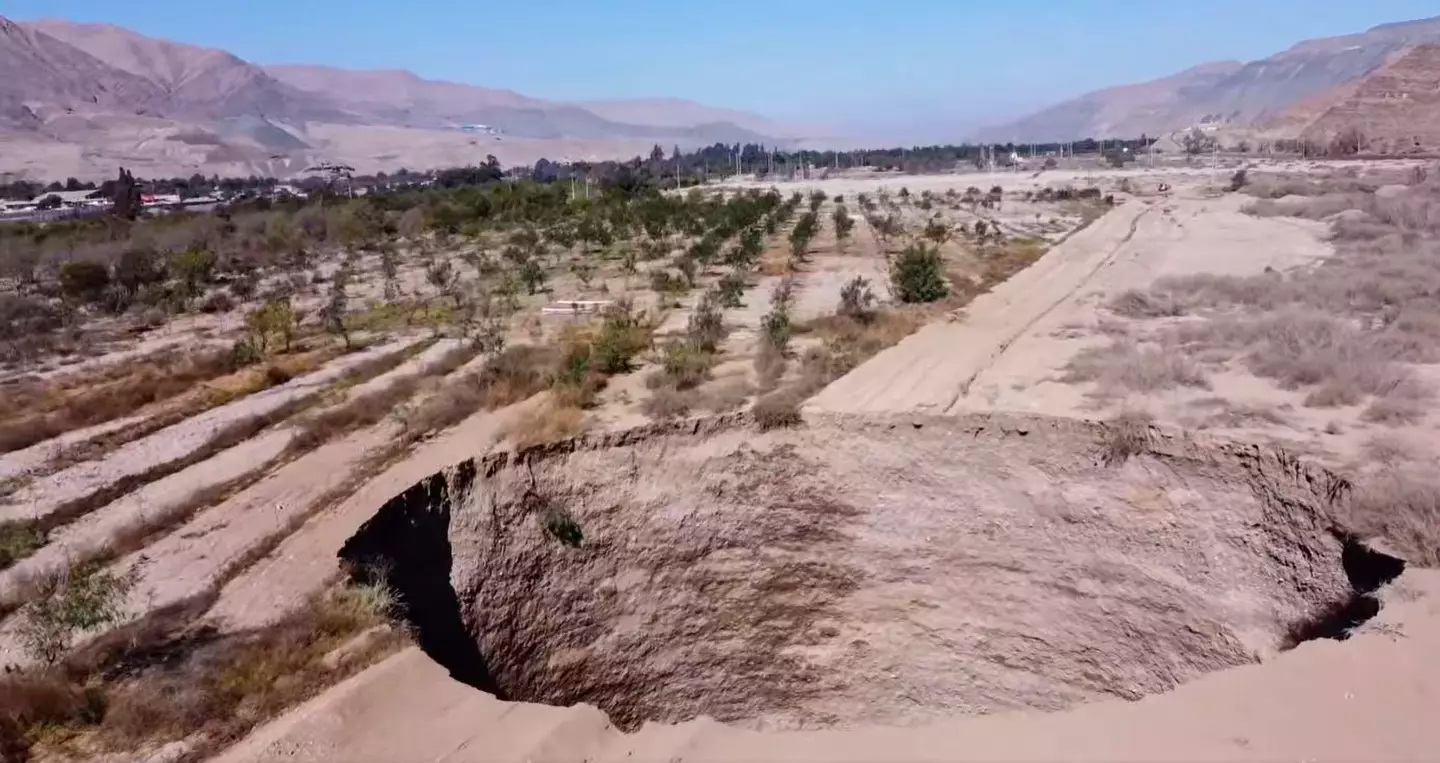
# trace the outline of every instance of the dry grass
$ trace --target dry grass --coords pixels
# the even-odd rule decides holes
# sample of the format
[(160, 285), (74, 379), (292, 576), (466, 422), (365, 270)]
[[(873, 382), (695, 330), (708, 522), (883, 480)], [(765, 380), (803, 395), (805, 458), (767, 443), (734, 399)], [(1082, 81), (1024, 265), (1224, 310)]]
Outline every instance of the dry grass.
[[(163, 618), (145, 620), (69, 659), (65, 671), (7, 673), (0, 682), (0, 740), (23, 749), (36, 740), (45, 751), (93, 756), (98, 752), (127, 753), (186, 737), (197, 745), (192, 755), (204, 756), (238, 740), (253, 728), (396, 649), (404, 637), (397, 631), (377, 632), (379, 637), (355, 643), (354, 652), (342, 661), (325, 659), (336, 649), (390, 621), (394, 600), (382, 584), (334, 589), (312, 600), (311, 605), (268, 627), (250, 632), (222, 636), (209, 629), (184, 627), (206, 602), (165, 613)], [(26, 760), (24, 751), (6, 760)]]
[(172, 354), (136, 362), (111, 371), (116, 376), (71, 388), (43, 385), (29, 393), (19, 390), (6, 393), (7, 402), (0, 406), (9, 420), (0, 425), (0, 452), (18, 450), (74, 430), (96, 425), (132, 414), (144, 406), (179, 395), (201, 383), (235, 372), (230, 351), (213, 350), (192, 355)]
[(1092, 395), (1102, 398), (1120, 397), (1127, 393), (1145, 393), (1180, 387), (1209, 388), (1209, 383), (1203, 370), (1198, 364), (1183, 355), (1154, 346), (1144, 345), (1128, 340), (1118, 340), (1104, 346), (1087, 348), (1078, 353), (1069, 363), (1062, 381), (1070, 383), (1092, 382), (1096, 385)]
[[(1123, 294), (1110, 304), (1112, 311), (1138, 319), (1185, 315), (1188, 319), (1159, 332), (1162, 343), (1212, 363), (1240, 357), (1251, 372), (1284, 388), (1305, 390), (1307, 407), (1365, 406), (1364, 420), (1388, 425), (1413, 424), (1426, 417), (1432, 392), (1412, 375), (1409, 364), (1440, 362), (1440, 184), (1427, 182), (1377, 196), (1371, 187), (1349, 178), (1333, 178), (1325, 182), (1283, 186), (1288, 195), (1304, 195), (1281, 203), (1262, 203), (1250, 211), (1257, 214), (1284, 214), (1331, 220), (1336, 255), (1315, 267), (1246, 277), (1201, 275), (1159, 280), (1149, 291)], [(1248, 190), (1263, 197), (1276, 194), (1279, 186), (1257, 183)]]
[(400, 415), (405, 438), (411, 442), (454, 425), (477, 412), (493, 410), (525, 400), (549, 387), (559, 355), (557, 348), (519, 345), (508, 348), (489, 360), (480, 370), (449, 381), (432, 395), (403, 410)]
[(1384, 469), (1359, 481), (1342, 515), (1343, 521), (1350, 530), (1361, 537), (1382, 537), (1411, 562), (1425, 566), (1440, 566), (1440, 478), (1433, 464), (1408, 464)]
[(446, 376), (466, 363), (478, 353), (478, 348), (469, 344), (462, 344), (448, 351), (436, 361), (417, 373), (397, 379), (381, 389), (352, 398), (341, 404), (327, 408), (298, 423), (296, 435), (287, 447), (287, 453), (293, 455), (308, 452), (337, 437), (377, 424), (393, 413), (416, 394), (425, 378)]

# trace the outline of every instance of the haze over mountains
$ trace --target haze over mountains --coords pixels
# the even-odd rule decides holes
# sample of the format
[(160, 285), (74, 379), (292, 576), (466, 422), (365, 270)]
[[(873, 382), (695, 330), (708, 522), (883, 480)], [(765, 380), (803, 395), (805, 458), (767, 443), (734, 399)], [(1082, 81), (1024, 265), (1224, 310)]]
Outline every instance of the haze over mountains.
[[(1440, 88), (1440, 69), (1434, 68), (1435, 45), (1440, 45), (1440, 17), (1381, 25), (1361, 33), (1301, 42), (1271, 57), (1247, 63), (1228, 61), (1208, 63), (1162, 79), (1094, 91), (1012, 122), (980, 131), (976, 136), (984, 140), (1021, 143), (1073, 140), (1091, 137), (1163, 136), (1199, 125), (1212, 126), (1235, 138), (1322, 138), (1352, 126), (1360, 127), (1370, 139), (1389, 144), (1413, 142), (1416, 137), (1433, 148), (1440, 142), (1436, 91)], [(1370, 108), (1381, 101), (1391, 101), (1378, 110)]]
[(355, 71), (312, 65), (260, 66), (223, 51), (155, 39), (112, 25), (50, 20), (19, 23), (0, 19), (0, 171), (40, 178), (113, 176), (117, 163), (133, 167), (145, 174), (240, 174), (291, 175), (318, 161), (342, 162), (366, 171), (447, 166), (479, 162), (489, 153), (508, 163), (540, 158), (611, 158), (647, 153), (654, 144), (689, 147), (724, 142), (788, 143), (806, 137), (803, 130), (777, 124), (756, 115), (670, 98), (570, 104), (531, 98), (511, 91), (427, 80), (405, 71)]

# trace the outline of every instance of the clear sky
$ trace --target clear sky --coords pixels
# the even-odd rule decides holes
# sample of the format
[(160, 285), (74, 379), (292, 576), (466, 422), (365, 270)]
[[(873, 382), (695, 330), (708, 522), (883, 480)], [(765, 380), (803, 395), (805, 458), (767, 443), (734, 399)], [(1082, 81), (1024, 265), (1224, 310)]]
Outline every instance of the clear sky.
[(1438, 0), (1208, 0), (1184, 3), (1161, 0), (671, 0), (246, 0), (187, 2), (179, 0), (0, 0), (0, 15), (22, 20), (52, 16), (114, 23), (148, 35), (219, 48), (259, 63), (315, 63), (354, 68), (404, 68), (425, 77), (507, 88), (540, 98), (571, 99), (667, 95), (749, 110), (784, 120), (830, 126), (852, 134), (922, 137), (919, 125), (971, 128), (1094, 89), (1161, 76), (1210, 60), (1262, 58), (1303, 39), (1362, 31), (1375, 24), (1440, 15)]

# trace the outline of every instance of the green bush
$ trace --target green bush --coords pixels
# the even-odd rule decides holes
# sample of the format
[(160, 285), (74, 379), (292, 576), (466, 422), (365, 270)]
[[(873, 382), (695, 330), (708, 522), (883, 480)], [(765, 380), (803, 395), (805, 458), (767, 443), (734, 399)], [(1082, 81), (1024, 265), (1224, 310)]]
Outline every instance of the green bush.
[(942, 274), (943, 262), (937, 249), (921, 242), (908, 247), (898, 255), (892, 264), (890, 274), (893, 294), (900, 300), (907, 303), (920, 303), (937, 301), (947, 296), (948, 287)]
[(123, 619), (125, 602), (138, 577), (136, 567), (121, 576), (106, 570), (96, 563), (83, 563), (66, 570), (45, 575), (36, 580), (34, 598), (21, 609), (17, 631), (22, 647), (29, 656), (47, 665), (54, 665), (67, 653), (75, 636), (116, 623)]
[(66, 296), (89, 302), (96, 301), (101, 298), (110, 282), (109, 270), (100, 262), (82, 259), (64, 263), (59, 268), (59, 283), (61, 291)]
[(621, 302), (611, 307), (606, 313), (600, 334), (594, 345), (593, 358), (596, 370), (603, 374), (610, 375), (631, 371), (633, 358), (649, 346), (651, 329), (635, 314), (629, 302)]

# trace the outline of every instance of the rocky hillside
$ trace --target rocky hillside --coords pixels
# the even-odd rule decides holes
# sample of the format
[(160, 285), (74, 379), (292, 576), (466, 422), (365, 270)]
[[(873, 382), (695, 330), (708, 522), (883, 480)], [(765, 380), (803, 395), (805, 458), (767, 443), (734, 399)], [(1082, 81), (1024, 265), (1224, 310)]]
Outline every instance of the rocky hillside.
[[(1092, 92), (1006, 125), (982, 131), (982, 139), (1026, 142), (1112, 136), (1162, 135), (1200, 124), (1266, 129), (1283, 138), (1310, 134), (1311, 123), (1359, 91), (1384, 90), (1384, 83), (1367, 84), (1367, 79), (1386, 70), (1419, 46), (1440, 43), (1440, 17), (1378, 26), (1362, 33), (1302, 42), (1274, 56), (1243, 64), (1229, 62), (1203, 65), (1162, 80)], [(1424, 114), (1391, 108), (1387, 115), (1387, 131), (1400, 123), (1412, 125), (1400, 131), (1417, 130)], [(1332, 131), (1350, 123), (1342, 121), (1343, 108), (1324, 123)], [(1425, 88), (1423, 75), (1415, 84)], [(1428, 85), (1433, 90), (1435, 79), (1432, 74)]]

